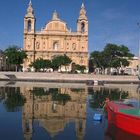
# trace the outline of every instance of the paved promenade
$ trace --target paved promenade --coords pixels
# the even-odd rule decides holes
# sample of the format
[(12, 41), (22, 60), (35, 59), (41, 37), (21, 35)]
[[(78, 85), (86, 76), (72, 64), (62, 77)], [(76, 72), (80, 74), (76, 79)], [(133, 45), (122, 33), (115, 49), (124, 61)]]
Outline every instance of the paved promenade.
[(40, 73), (22, 72), (0, 72), (0, 81), (21, 81), (38, 82), (58, 82), (65, 83), (63, 82), (78, 83), (86, 83), (88, 81), (103, 81), (105, 83), (136, 83), (140, 83), (138, 77), (136, 76), (119, 76), (103, 75), (85, 74), (70, 74), (52, 73)]

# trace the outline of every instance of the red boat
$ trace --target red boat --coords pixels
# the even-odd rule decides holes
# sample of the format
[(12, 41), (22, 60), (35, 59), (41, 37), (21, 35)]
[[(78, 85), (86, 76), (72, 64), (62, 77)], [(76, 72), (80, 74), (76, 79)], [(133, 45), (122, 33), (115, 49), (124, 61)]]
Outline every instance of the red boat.
[(108, 102), (106, 105), (108, 116), (108, 122), (111, 123), (121, 129), (125, 131), (133, 134), (138, 135), (140, 136), (140, 109), (136, 109), (133, 107), (131, 107), (127, 105), (115, 102)]
[(115, 125), (108, 123), (108, 125), (105, 135), (105, 140), (112, 140), (110, 139), (115, 140), (140, 140), (140, 136), (136, 135), (133, 134), (125, 131), (121, 129), (116, 127)]

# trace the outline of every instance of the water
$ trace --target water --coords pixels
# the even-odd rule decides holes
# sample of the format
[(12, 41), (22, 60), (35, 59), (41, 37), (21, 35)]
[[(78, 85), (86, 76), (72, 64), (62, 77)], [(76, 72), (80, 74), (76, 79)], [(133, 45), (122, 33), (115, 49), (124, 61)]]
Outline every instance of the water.
[[(101, 122), (97, 121), (96, 123), (93, 119), (93, 115), (96, 113), (103, 113), (102, 109), (104, 105), (105, 98), (108, 97), (112, 100), (122, 100), (127, 98), (138, 100), (137, 91), (137, 87), (125, 87), (120, 88), (120, 86), (116, 87), (108, 86), (110, 87), (99, 87), (89, 88), (84, 85), (77, 85), (65, 84), (61, 85), (53, 84), (49, 85), (49, 84), (35, 84), (20, 83), (19, 85), (15, 84), (7, 84), (4, 86), (0, 87), (0, 135), (2, 140), (66, 140), (104, 140), (117, 140), (115, 134), (114, 136), (113, 130), (108, 128), (108, 123), (106, 118), (103, 114), (103, 118)], [(114, 132), (120, 132), (118, 129)], [(109, 133), (113, 132), (113, 136)]]

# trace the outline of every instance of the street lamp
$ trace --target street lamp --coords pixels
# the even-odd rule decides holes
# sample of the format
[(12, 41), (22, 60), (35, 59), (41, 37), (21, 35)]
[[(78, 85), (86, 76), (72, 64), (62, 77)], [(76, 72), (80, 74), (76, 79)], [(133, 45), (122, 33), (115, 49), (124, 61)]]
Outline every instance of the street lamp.
[(2, 57), (0, 57), (0, 69), (2, 72)]
[(6, 61), (6, 65), (5, 63), (6, 67), (6, 71), (10, 70), (9, 69), (8, 62), (8, 57), (7, 56), (5, 57)]

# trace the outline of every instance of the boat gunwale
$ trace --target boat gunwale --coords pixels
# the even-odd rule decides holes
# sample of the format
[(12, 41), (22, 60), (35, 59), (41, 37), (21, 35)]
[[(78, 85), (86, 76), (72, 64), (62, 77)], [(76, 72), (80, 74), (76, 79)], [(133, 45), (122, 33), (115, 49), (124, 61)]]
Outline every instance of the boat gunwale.
[[(113, 110), (113, 108), (112, 108), (108, 105), (107, 105), (110, 110), (117, 114), (120, 114), (126, 116), (130, 118), (131, 117), (132, 118), (139, 119), (140, 121), (140, 115), (139, 117), (134, 115), (128, 114), (126, 114), (122, 112), (120, 112), (120, 109), (126, 110), (135, 109), (134, 107), (127, 106), (129, 107), (127, 109), (121, 108), (118, 109), (118, 111)], [(111, 102), (114, 104), (118, 104), (119, 106), (119, 103), (117, 103)], [(128, 105), (122, 104), (120, 105), (125, 106), (126, 106)]]

